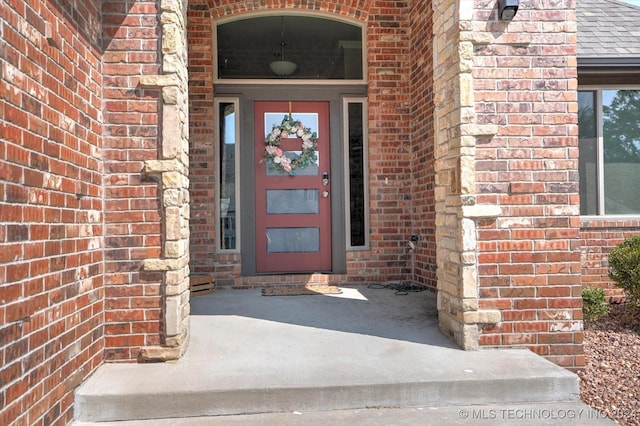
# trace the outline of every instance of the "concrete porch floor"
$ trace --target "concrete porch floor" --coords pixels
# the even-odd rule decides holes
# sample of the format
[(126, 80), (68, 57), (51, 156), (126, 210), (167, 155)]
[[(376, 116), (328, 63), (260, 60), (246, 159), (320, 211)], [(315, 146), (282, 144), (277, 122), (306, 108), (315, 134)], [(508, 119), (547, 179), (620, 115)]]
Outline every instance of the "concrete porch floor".
[[(218, 290), (214, 294), (192, 298), (191, 341), (185, 356), (179, 361), (161, 364), (105, 364), (77, 390), (75, 405), (77, 424), (125, 421), (117, 425), (183, 424), (187, 425), (250, 424), (410, 424), (437, 421), (444, 424), (467, 424), (484, 420), (502, 424), (520, 424), (531, 419), (531, 424), (579, 424), (608, 422), (580, 402), (577, 376), (526, 350), (488, 350), (466, 352), (459, 349), (439, 332), (434, 294), (426, 292), (397, 295), (393, 290), (362, 287), (343, 288), (343, 295), (285, 296), (262, 296), (259, 290)], [(506, 417), (507, 410), (518, 408), (530, 418)], [(468, 419), (461, 413), (467, 409)]]

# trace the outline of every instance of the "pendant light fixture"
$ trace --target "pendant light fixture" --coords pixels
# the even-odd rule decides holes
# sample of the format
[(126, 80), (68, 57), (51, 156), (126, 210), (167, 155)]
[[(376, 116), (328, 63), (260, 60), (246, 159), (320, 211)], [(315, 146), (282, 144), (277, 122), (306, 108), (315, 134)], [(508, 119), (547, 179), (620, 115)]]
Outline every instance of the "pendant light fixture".
[(279, 60), (271, 62), (269, 66), (273, 73), (277, 75), (282, 77), (287, 76), (291, 74), (297, 69), (297, 65), (293, 62), (285, 60), (284, 52), (284, 48), (286, 44), (284, 37), (284, 17), (282, 17), (281, 32), (280, 53)]

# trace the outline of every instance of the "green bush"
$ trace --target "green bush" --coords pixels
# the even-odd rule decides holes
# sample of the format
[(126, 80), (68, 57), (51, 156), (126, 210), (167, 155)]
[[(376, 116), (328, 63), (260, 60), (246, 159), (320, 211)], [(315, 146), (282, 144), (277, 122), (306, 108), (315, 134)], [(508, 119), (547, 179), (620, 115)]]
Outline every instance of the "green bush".
[(640, 306), (640, 236), (633, 236), (628, 238), (611, 251), (609, 255), (609, 277), (614, 281), (616, 285), (624, 290), (626, 296), (627, 302), (636, 307)]
[(608, 314), (608, 305), (605, 297), (605, 293), (603, 289), (598, 287), (588, 287), (583, 289), (582, 293), (583, 303), (583, 312), (585, 320), (594, 320)]

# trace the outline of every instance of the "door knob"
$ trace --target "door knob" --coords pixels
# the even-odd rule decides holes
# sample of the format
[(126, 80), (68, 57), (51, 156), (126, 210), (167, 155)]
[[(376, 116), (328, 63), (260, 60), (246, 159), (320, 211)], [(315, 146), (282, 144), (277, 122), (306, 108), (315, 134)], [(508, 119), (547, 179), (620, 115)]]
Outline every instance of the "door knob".
[(322, 195), (323, 195), (324, 198), (327, 198), (329, 194), (329, 192), (327, 191), (323, 191)]
[(329, 176), (328, 172), (324, 172), (322, 176), (322, 183), (325, 187), (326, 186), (329, 184)]

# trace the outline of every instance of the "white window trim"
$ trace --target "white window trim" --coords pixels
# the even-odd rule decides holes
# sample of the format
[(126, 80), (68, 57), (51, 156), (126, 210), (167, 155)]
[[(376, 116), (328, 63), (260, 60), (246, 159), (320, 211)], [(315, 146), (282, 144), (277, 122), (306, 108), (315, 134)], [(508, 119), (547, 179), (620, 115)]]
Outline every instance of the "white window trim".
[(234, 148), (235, 176), (235, 192), (236, 198), (235, 203), (237, 212), (241, 212), (240, 197), (240, 136), (240, 121), (239, 98), (223, 97), (214, 98), (214, 147), (215, 193), (215, 241), (216, 253), (222, 254), (235, 253), (240, 253), (241, 245), (241, 223), (239, 214), (235, 217), (236, 233), (235, 237), (236, 243), (235, 249), (222, 249), (222, 235), (220, 221), (221, 216), (220, 205), (220, 196), (221, 190), (220, 186), (221, 178), (220, 155), (220, 116), (219, 112), (220, 104), (227, 103), (233, 104), (236, 116), (235, 125), (235, 144)]
[(602, 90), (640, 90), (640, 85), (624, 85), (616, 84), (614, 85), (587, 85), (578, 87), (577, 91), (591, 91), (595, 92), (595, 99), (597, 112), (596, 116), (597, 124), (596, 128), (597, 150), (598, 159), (597, 160), (598, 200), (598, 211), (597, 215), (581, 215), (581, 220), (636, 220), (640, 219), (640, 213), (633, 215), (626, 214), (622, 215), (608, 214), (605, 213), (604, 182), (604, 148), (603, 123)]
[[(364, 251), (370, 249), (369, 196), (369, 178), (368, 133), (368, 106), (366, 97), (345, 97), (343, 100), (343, 119), (344, 169), (345, 217), (346, 237), (347, 251)], [(365, 238), (364, 245), (360, 246), (352, 246), (351, 239), (350, 184), (349, 179), (350, 175), (349, 170), (349, 116), (348, 105), (351, 103), (358, 103), (362, 104), (363, 112), (363, 156), (364, 194), (364, 226)]]
[(595, 90), (596, 112), (596, 118), (597, 122), (596, 124), (597, 156), (597, 168), (598, 194), (598, 215), (605, 215), (604, 191), (605, 187), (604, 180), (604, 149), (603, 126), (602, 90)]

